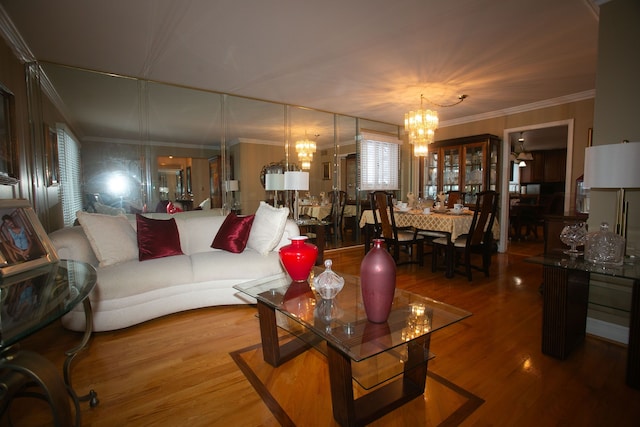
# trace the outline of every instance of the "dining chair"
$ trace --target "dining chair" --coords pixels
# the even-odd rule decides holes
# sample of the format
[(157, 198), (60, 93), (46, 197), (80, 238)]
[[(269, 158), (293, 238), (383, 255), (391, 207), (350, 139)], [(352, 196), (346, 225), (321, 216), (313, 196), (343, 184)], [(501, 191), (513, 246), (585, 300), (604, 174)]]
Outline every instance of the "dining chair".
[(449, 209), (453, 208), (455, 204), (459, 203), (463, 203), (464, 205), (464, 201), (466, 193), (465, 192), (455, 191), (449, 191), (447, 194), (446, 204)]
[[(445, 263), (447, 267), (447, 277), (453, 276), (456, 272), (465, 274), (470, 282), (472, 279), (472, 269), (483, 271), (488, 278), (494, 243), (492, 229), (496, 214), (498, 201), (498, 193), (494, 191), (485, 191), (477, 194), (476, 204), (471, 225), (468, 233), (459, 236), (453, 241), (446, 238), (438, 238), (433, 240), (434, 250), (433, 257), (437, 257), (438, 249), (442, 249), (445, 254)], [(471, 257), (472, 253), (479, 253), (482, 258), (482, 266), (472, 264)], [(462, 262), (465, 271), (459, 271), (458, 267)]]
[(328, 223), (326, 228), (327, 230), (327, 235), (335, 235), (341, 240), (343, 240), (343, 220), (347, 197), (347, 192), (340, 190), (335, 190), (329, 193), (329, 200), (331, 204), (331, 212), (324, 218), (322, 220)]
[[(423, 253), (424, 247), (424, 237), (418, 234), (418, 230), (413, 227), (398, 227), (396, 224), (393, 203), (394, 194), (389, 192), (381, 191), (370, 192), (371, 208), (373, 210), (374, 226), (376, 237), (384, 239), (388, 249), (392, 249), (392, 255), (397, 265), (412, 263), (416, 263), (421, 266), (424, 265)], [(401, 246), (409, 250), (411, 257), (410, 261), (404, 262), (399, 262)]]

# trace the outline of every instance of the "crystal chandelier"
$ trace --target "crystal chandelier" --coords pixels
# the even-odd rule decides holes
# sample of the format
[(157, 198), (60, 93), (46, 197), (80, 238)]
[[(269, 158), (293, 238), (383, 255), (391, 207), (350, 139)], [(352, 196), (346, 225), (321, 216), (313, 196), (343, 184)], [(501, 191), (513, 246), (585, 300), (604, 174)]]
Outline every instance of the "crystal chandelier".
[(316, 151), (316, 142), (312, 141), (307, 138), (305, 132), (305, 139), (297, 141), (295, 145), (295, 149), (297, 153), (299, 162), (301, 163), (301, 169), (306, 170), (310, 169), (312, 158), (313, 160), (313, 155)]
[(414, 145), (414, 156), (424, 156), (428, 155), (428, 145), (434, 142), (435, 131), (438, 126), (438, 116), (436, 111), (432, 110), (423, 110), (423, 103), (424, 97), (421, 93), (421, 105), (419, 111), (411, 111), (405, 114), (405, 130), (409, 136), (409, 142)]

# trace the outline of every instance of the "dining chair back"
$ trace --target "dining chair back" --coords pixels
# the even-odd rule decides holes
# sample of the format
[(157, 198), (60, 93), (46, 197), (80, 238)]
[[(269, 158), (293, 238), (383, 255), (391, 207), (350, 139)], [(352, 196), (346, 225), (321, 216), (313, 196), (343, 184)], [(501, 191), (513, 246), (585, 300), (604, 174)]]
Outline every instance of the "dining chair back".
[(335, 190), (329, 193), (329, 198), (331, 205), (331, 212), (323, 220), (329, 224), (328, 231), (331, 235), (335, 235), (342, 240), (343, 236), (343, 222), (344, 214), (347, 198), (347, 192), (340, 190)]
[(446, 204), (449, 209), (453, 208), (455, 204), (459, 203), (463, 203), (464, 205), (464, 201), (466, 194), (465, 192), (455, 191), (449, 191), (447, 194)]
[[(499, 197), (496, 191), (485, 191), (476, 194), (476, 203), (471, 224), (468, 233), (458, 236), (452, 243), (449, 239), (441, 238), (433, 240), (434, 246), (443, 248), (445, 255), (445, 262), (447, 266), (447, 273), (450, 277), (454, 272), (461, 272), (467, 276), (468, 280), (472, 281), (472, 269), (481, 270), (488, 278), (494, 243), (492, 230), (495, 219)], [(471, 259), (472, 253), (479, 253), (482, 258), (482, 266), (472, 265)], [(460, 271), (456, 268), (462, 263), (465, 271)]]
[[(412, 227), (398, 227), (396, 223), (393, 204), (393, 193), (382, 191), (375, 191), (370, 194), (371, 205), (374, 221), (375, 236), (384, 239), (388, 249), (392, 249), (392, 255), (397, 265), (408, 263), (416, 263), (422, 266), (424, 262), (423, 258), (424, 238), (418, 234), (418, 230)], [(408, 262), (400, 262), (400, 250), (401, 246), (409, 250), (411, 257)], [(416, 256), (414, 260), (414, 252)]]

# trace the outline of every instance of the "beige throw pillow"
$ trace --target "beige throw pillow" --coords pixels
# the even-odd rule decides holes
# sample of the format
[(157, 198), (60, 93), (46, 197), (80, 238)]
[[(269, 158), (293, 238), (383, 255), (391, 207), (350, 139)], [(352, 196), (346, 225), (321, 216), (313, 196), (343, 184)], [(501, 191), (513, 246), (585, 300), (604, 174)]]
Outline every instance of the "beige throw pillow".
[(135, 230), (124, 215), (111, 215), (95, 214), (79, 211), (77, 215), (78, 220), (84, 231), (99, 262), (100, 267), (111, 265), (126, 261), (137, 259), (139, 254), (137, 240), (137, 235)]
[(265, 202), (261, 201), (254, 218), (247, 244), (247, 247), (252, 249), (263, 255), (266, 255), (275, 248), (282, 238), (289, 212), (288, 207), (280, 208), (275, 208)]

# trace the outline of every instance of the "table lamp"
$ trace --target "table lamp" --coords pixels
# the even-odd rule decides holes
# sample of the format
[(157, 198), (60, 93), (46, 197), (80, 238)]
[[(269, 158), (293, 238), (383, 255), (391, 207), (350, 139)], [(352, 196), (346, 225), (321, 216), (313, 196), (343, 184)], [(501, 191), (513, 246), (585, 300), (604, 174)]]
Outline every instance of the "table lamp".
[(225, 182), (224, 180), (225, 186), (225, 187), (226, 192), (231, 192), (232, 194), (232, 201), (231, 205), (232, 209), (236, 209), (239, 207), (236, 205), (235, 198), (234, 192), (235, 192), (239, 190), (239, 181), (237, 180), (226, 180)]
[(278, 199), (278, 191), (284, 190), (284, 174), (278, 173), (269, 173), (265, 175), (265, 191), (274, 191), (274, 207), (278, 207), (279, 200)]
[(301, 171), (286, 171), (284, 174), (284, 190), (295, 190), (294, 215), (294, 220), (297, 221), (299, 220), (299, 201), (298, 192), (299, 190), (308, 191), (309, 189), (309, 173)]
[(626, 231), (628, 208), (628, 203), (625, 199), (625, 189), (634, 188), (640, 188), (640, 171), (637, 166), (640, 158), (640, 142), (630, 142), (624, 141), (623, 143), (593, 146), (585, 148), (584, 189), (617, 189), (616, 233), (626, 238)]

